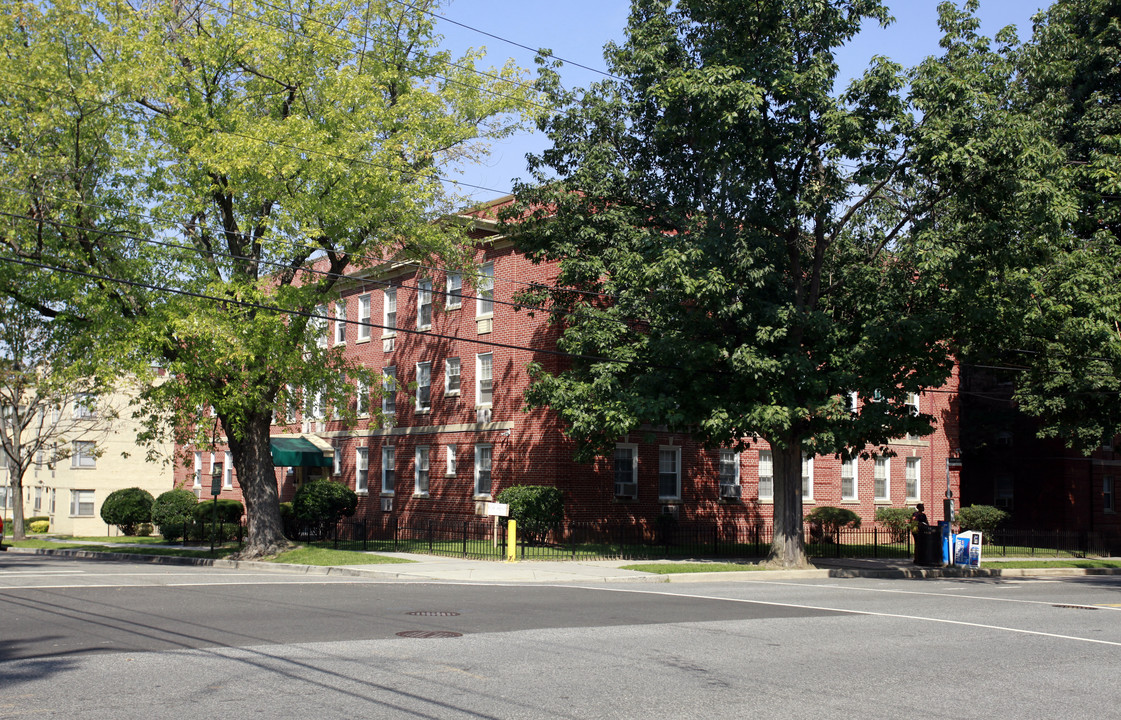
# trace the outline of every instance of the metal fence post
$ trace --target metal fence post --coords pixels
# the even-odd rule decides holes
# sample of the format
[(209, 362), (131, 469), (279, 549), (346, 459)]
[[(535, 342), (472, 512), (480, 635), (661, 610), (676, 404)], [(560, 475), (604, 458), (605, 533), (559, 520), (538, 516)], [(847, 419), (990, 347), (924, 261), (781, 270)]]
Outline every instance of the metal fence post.
[(462, 528), (462, 541), (463, 557), (467, 558), (468, 530), (468, 521), (464, 520)]
[(392, 518), (393, 524), (392, 526), (393, 530), (393, 537), (394, 551), (397, 552), (399, 547), (398, 519), (395, 517)]
[(873, 531), (873, 557), (878, 559), (878, 527), (874, 526)]

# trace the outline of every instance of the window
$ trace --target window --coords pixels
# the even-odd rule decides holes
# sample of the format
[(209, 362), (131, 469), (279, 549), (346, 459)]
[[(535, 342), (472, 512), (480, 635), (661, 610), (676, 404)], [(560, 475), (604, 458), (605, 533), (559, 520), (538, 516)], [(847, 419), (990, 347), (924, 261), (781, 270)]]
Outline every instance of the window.
[(454, 477), (457, 473), (456, 453), (457, 447), (453, 444), (446, 445), (446, 468), (445, 475), (448, 477)]
[(917, 415), (920, 413), (920, 396), (916, 393), (908, 393), (907, 398), (905, 403), (908, 407), (910, 414)]
[(1001, 470), (996, 473), (994, 480), (994, 505), (999, 508), (1007, 512), (1012, 512), (1014, 503), (1014, 485), (1012, 473), (1006, 470)]
[(420, 446), (415, 449), (415, 461), (414, 478), (415, 486), (414, 495), (428, 496), (429, 491), (429, 447), (425, 446)]
[(857, 500), (857, 478), (858, 474), (856, 457), (842, 461), (841, 470), (841, 500), (853, 501)]
[(233, 485), (233, 471), (234, 471), (231, 453), (225, 451), (224, 455), (223, 478), (223, 483), (222, 485), (224, 489), (232, 489)]
[(457, 356), (453, 358), (448, 358), (445, 362), (445, 395), (459, 395), (460, 391), (460, 360)]
[(92, 517), (94, 514), (94, 490), (71, 490), (71, 502), (70, 515), (75, 516)]
[(491, 405), (493, 396), (493, 353), (487, 353), (485, 354), (477, 355), (476, 370), (476, 404), (480, 406)]
[(494, 268), (493, 263), (486, 263), (480, 269), (480, 275), (478, 279), (476, 306), (476, 315), (479, 317), (493, 314), (493, 302)]
[(920, 458), (916, 457), (906, 458), (905, 471), (905, 490), (907, 500), (918, 500), (920, 495)]
[(428, 412), (431, 408), (431, 362), (421, 362), (416, 364), (416, 410), (422, 412)]
[(847, 411), (854, 414), (858, 412), (858, 393), (854, 391), (845, 394), (844, 398), (845, 400), (845, 406)]
[(383, 369), (383, 386), (382, 413), (388, 415), (395, 414), (396, 408), (395, 398), (397, 386), (396, 379), (396, 371), (395, 367), (391, 366)]
[(381, 493), (393, 495), (395, 487), (395, 447), (382, 447), (382, 482)]
[(33, 508), (36, 513), (41, 512), (42, 506), (43, 488), (40, 486), (35, 487)]
[(71, 468), (92, 468), (96, 467), (95, 451), (95, 443), (91, 441), (73, 441), (72, 445)]
[(297, 420), (297, 411), (298, 399), (295, 395), (291, 385), (285, 385), (285, 392), (286, 401), (285, 408), (285, 424), (294, 424)]
[(384, 303), (383, 307), (384, 311), (383, 316), (384, 334), (391, 335), (396, 327), (397, 293), (396, 288), (388, 288), (384, 290)]
[(759, 488), (758, 492), (760, 500), (773, 500), (774, 490), (773, 463), (772, 453), (769, 451), (759, 451)]
[(201, 479), (203, 468), (203, 452), (194, 452), (194, 465), (193, 488), (201, 488), (202, 484)]
[(680, 447), (664, 447), (659, 449), (659, 499), (680, 499)]
[(317, 391), (313, 394), (310, 409), (310, 417), (317, 421), (322, 421), (325, 417), (325, 412), (322, 391)]
[(347, 327), (346, 320), (346, 304), (343, 300), (336, 303), (335, 322), (335, 344), (346, 344), (346, 331)]
[(614, 456), (614, 496), (633, 498), (637, 497), (637, 447), (633, 445), (621, 445), (616, 445)]
[(730, 450), (721, 450), (719, 454), (719, 481), (721, 498), (740, 498), (740, 471), (739, 454)]
[(88, 393), (80, 393), (75, 396), (74, 402), (73, 413), (73, 419), (92, 419), (97, 417), (96, 406), (96, 396)]
[(889, 463), (887, 458), (881, 457), (876, 457), (874, 463), (874, 499), (877, 501), (887, 501), (889, 498)]
[(52, 488), (50, 491), (49, 506), (49, 514), (53, 516), (56, 512), (56, 489)]
[(314, 310), (314, 314), (309, 323), (312, 335), (315, 339), (316, 344), (320, 347), (326, 347), (328, 343), (327, 312), (326, 306), (322, 305), (317, 305)]
[(337, 476), (341, 476), (342, 464), (342, 447), (343, 441), (340, 439), (336, 439), (332, 441), (332, 475)]
[(371, 318), (371, 298), (369, 294), (359, 295), (358, 302), (358, 321), (360, 324), (358, 328), (357, 337), (358, 341), (368, 341), (371, 336), (370, 320)]
[(1108, 475), (1103, 477), (1103, 509), (1107, 512), (1115, 512), (1114, 487), (1114, 476)]
[(446, 309), (456, 309), (461, 307), (462, 297), (462, 275), (457, 272), (450, 272), (447, 276), (446, 286), (447, 290), (446, 299)]
[(368, 417), (370, 412), (370, 389), (368, 384), (364, 381), (360, 379), (356, 381), (356, 415), (359, 417)]
[(355, 487), (356, 493), (365, 494), (368, 492), (368, 479), (369, 449), (366, 447), (358, 447), (356, 450), (356, 466)]
[(813, 457), (803, 455), (802, 460), (801, 472), (802, 480), (802, 495), (804, 501), (813, 501)]
[(425, 329), (431, 327), (432, 319), (432, 284), (431, 280), (421, 280), (418, 285), (417, 303), (418, 307), (417, 316), (417, 325), (418, 329)]
[(488, 444), (475, 446), (475, 495), (490, 495), (492, 487), (492, 446)]

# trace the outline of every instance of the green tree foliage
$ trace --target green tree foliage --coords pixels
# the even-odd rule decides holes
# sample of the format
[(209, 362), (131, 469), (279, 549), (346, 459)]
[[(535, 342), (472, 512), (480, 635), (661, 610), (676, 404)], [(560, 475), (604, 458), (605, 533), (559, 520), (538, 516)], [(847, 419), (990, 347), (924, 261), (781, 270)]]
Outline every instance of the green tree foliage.
[(509, 517), (517, 521), (519, 531), (532, 542), (540, 541), (548, 531), (561, 523), (564, 518), (563, 493), (557, 488), (549, 486), (539, 486), (525, 485), (508, 487), (500, 492), (496, 497), (497, 502), (509, 505)]
[(238, 500), (219, 498), (202, 502), (198, 502), (193, 509), (196, 521), (201, 524), (207, 524), (213, 521), (216, 509), (217, 515), (217, 522), (227, 524), (239, 524), (245, 513), (245, 506)]
[(829, 542), (836, 542), (839, 530), (846, 527), (859, 528), (861, 524), (861, 517), (851, 509), (828, 506), (817, 506), (805, 516), (805, 523), (810, 526), (812, 536), (824, 539)]
[(108, 524), (118, 526), (126, 536), (134, 536), (138, 525), (151, 522), (154, 499), (151, 493), (141, 488), (133, 487), (114, 491), (108, 495), (102, 505), (100, 513), (102, 520)]
[(318, 527), (325, 532), (333, 527), (344, 517), (350, 517), (356, 512), (358, 498), (356, 493), (344, 484), (326, 479), (317, 479), (304, 483), (297, 491), (292, 505), (295, 518), (302, 523)]
[(908, 507), (901, 508), (887, 507), (880, 507), (875, 510), (875, 521), (889, 530), (893, 542), (904, 542), (910, 529), (910, 519), (916, 509)]
[(163, 363), (169, 380), (149, 389), (141, 400), (146, 440), (157, 440), (170, 425), (179, 442), (227, 441), (248, 508), (248, 538), (242, 557), (275, 553), (284, 545), (269, 443), (271, 420), (313, 395), (352, 418), (356, 380), (378, 389), (378, 378), (320, 338), (342, 274), (391, 261), (469, 268), (465, 228), (430, 222), (455, 204), (437, 173), (448, 160), (471, 160), (484, 154), (486, 142), (517, 130), (534, 95), (519, 68), (477, 69), (478, 52), (457, 59), (438, 49), (429, 3), (309, 1), (296, 8), (261, 2), (128, 4), (117, 0), (35, 2), (0, 0), (0, 74), (1, 188), (0, 294), (85, 329), (99, 355)]
[(960, 509), (956, 516), (961, 530), (974, 530), (981, 531), (984, 536), (990, 536), (1008, 517), (1008, 513), (993, 506), (981, 505), (972, 505)]
[[(1013, 176), (1020, 182), (1040, 187), (1040, 192), (998, 205), (1001, 212), (977, 216), (964, 227), (973, 232), (983, 224), (1014, 237), (1027, 250), (1018, 263), (994, 266), (985, 287), (1001, 290), (999, 307), (1007, 332), (980, 336), (974, 352), (981, 362), (1026, 368), (1014, 378), (1017, 407), (1039, 419), (1042, 435), (1064, 439), (1071, 447), (1087, 452), (1121, 434), (1121, 221), (1121, 3), (1116, 0), (1060, 0), (1037, 17), (1031, 39), (1018, 51), (1010, 114), (1031, 128), (1039, 146), (1033, 163), (1019, 168)], [(980, 188), (977, 196), (991, 197), (992, 189)]]
[[(624, 43), (605, 51), (611, 72), (619, 77), (570, 94), (553, 87), (561, 112), (541, 123), (554, 145), (532, 161), (536, 183), (517, 188), (518, 204), (506, 217), (508, 230), (533, 259), (559, 261), (560, 271), (554, 286), (527, 295), (527, 302), (553, 305), (562, 349), (579, 356), (568, 365), (538, 363), (527, 399), (531, 406), (553, 408), (566, 423), (583, 459), (609, 452), (619, 437), (656, 425), (692, 435), (707, 446), (743, 449), (761, 438), (773, 448), (775, 473), (773, 562), (804, 565), (800, 463), (804, 453), (890, 452), (887, 442), (906, 433), (929, 433), (932, 417), (911, 415), (907, 394), (942, 385), (951, 371), (954, 316), (943, 287), (947, 269), (922, 261), (918, 243), (932, 214), (960, 183), (951, 171), (959, 165), (984, 166), (967, 142), (974, 130), (983, 130), (991, 69), (1001, 69), (964, 14), (944, 10), (945, 54), (910, 74), (881, 56), (845, 89), (838, 92), (835, 50), (855, 36), (864, 22), (888, 22), (887, 9), (877, 0), (747, 2), (743, 0), (634, 0)], [(852, 413), (844, 404), (850, 391), (864, 398), (863, 410)]]
[(195, 507), (199, 504), (197, 498), (191, 491), (180, 488), (167, 491), (156, 497), (152, 507), (151, 520), (158, 528), (161, 536), (168, 541), (175, 541), (185, 534), (188, 524), (193, 520)]

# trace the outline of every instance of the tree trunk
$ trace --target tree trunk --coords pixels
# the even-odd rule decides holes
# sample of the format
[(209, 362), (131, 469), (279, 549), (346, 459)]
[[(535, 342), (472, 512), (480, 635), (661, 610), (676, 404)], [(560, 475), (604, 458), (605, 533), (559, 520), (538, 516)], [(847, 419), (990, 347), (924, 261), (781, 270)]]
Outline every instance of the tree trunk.
[(807, 563), (805, 553), (803, 532), (802, 455), (799, 441), (792, 439), (783, 446), (772, 445), (773, 470), (774, 474), (773, 534), (772, 547), (767, 562), (789, 568), (806, 567)]
[(21, 541), (26, 539), (26, 530), (23, 499), (22, 484), (22, 474), (15, 470), (9, 469), (10, 477), (10, 494), (12, 498), (12, 506), (13, 510), (12, 523), (12, 541)]
[[(231, 437), (227, 429), (228, 443), (245, 502), (248, 529), (246, 541), (239, 555), (239, 559), (251, 559), (274, 555), (290, 547), (284, 535), (279, 507), (278, 488), (270, 448), (271, 413), (251, 413), (247, 418), (244, 435), (240, 440)], [(223, 419), (223, 428), (227, 426)]]

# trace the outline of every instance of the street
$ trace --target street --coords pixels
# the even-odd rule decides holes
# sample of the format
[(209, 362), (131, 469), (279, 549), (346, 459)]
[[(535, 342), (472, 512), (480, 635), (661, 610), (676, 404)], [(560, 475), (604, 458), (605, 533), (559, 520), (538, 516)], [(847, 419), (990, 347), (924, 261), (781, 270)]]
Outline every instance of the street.
[(271, 572), (72, 560), (0, 554), (0, 718), (194, 718), (254, 714), (262, 717), (581, 718), (846, 717), (1054, 718), (1115, 716), (1121, 695), (1116, 679), (1121, 659), (1121, 578), (885, 580), (862, 579), (774, 580), (693, 584), (511, 585), (392, 581)]

